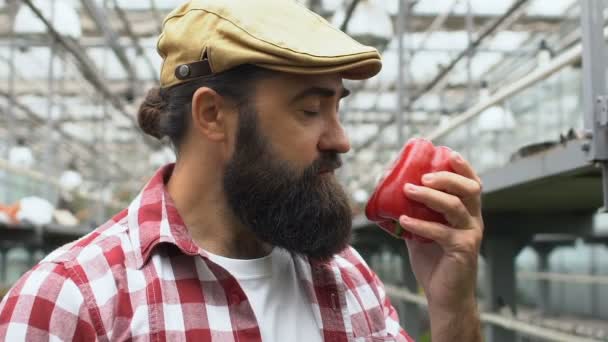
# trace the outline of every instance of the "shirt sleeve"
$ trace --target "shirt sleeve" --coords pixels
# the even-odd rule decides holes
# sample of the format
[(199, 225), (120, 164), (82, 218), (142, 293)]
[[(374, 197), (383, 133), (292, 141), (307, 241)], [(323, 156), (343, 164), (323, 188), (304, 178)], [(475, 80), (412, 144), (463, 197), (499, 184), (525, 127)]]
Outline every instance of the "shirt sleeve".
[(34, 341), (63, 340), (86, 341), (95, 340), (95, 332), (80, 289), (70, 277), (62, 264), (52, 263), (41, 263), (21, 277), (0, 302), (0, 341)]

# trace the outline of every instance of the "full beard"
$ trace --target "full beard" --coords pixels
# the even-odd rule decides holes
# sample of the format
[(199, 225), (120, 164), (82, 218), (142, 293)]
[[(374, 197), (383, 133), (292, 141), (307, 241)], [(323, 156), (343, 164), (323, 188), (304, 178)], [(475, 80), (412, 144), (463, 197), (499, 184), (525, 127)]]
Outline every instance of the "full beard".
[(320, 261), (326, 261), (347, 247), (350, 239), (352, 219), (348, 198), (341, 186), (333, 175), (319, 175), (320, 170), (332, 170), (340, 166), (340, 158), (336, 152), (325, 152), (307, 168), (299, 172), (290, 166), (288, 162), (279, 158), (273, 151), (268, 141), (257, 128), (257, 112), (250, 108), (243, 108), (240, 113), (235, 153), (225, 168), (223, 184), (229, 207), (238, 219), (262, 241), (274, 246)]

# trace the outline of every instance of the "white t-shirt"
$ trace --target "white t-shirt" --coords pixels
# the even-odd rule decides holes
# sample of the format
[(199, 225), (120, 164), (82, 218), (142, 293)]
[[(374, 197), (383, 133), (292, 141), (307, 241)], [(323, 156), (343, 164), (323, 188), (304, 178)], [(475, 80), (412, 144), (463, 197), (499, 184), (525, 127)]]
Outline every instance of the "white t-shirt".
[(263, 342), (283, 341), (306, 342), (322, 341), (321, 333), (313, 315), (312, 306), (298, 278), (293, 260), (290, 253), (280, 248), (274, 248), (270, 254), (264, 257), (256, 259), (232, 259), (208, 253), (210, 259), (224, 268), (236, 278), (250, 302), (259, 325)]

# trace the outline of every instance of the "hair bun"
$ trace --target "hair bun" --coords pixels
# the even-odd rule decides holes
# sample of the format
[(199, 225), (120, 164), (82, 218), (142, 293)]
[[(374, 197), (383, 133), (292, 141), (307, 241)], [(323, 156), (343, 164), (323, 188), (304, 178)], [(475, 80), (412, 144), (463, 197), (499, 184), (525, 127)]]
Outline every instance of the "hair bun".
[(165, 112), (166, 111), (167, 103), (163, 97), (160, 88), (156, 87), (151, 89), (142, 103), (139, 108), (137, 119), (139, 125), (143, 132), (160, 140), (165, 135), (161, 130), (161, 119)]

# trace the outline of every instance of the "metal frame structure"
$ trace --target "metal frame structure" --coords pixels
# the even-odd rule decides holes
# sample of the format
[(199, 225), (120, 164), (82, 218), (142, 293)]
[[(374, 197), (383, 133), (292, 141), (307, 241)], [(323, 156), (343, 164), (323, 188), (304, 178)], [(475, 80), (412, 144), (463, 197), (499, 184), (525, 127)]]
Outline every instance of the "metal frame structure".
[(607, 63), (606, 42), (604, 31), (605, 21), (604, 15), (606, 8), (605, 2), (600, 0), (582, 0), (582, 13), (581, 22), (583, 34), (583, 66), (585, 118), (585, 128), (591, 132), (592, 140), (590, 161), (595, 162), (602, 168), (603, 178), (604, 210), (608, 210), (608, 92), (606, 76)]
[[(531, 243), (538, 233), (565, 233), (577, 236), (588, 236), (593, 227), (592, 219), (598, 208), (608, 201), (605, 152), (608, 147), (606, 136), (608, 121), (608, 103), (606, 99), (606, 69), (604, 4), (599, 0), (582, 0), (581, 29), (583, 42), (570, 48), (545, 65), (539, 65), (533, 72), (501, 89), (488, 99), (473, 106), (463, 114), (454, 116), (446, 126), (436, 129), (425, 137), (435, 140), (445, 136), (457, 128), (470, 122), (488, 108), (515, 95), (547, 78), (566, 67), (583, 61), (584, 105), (585, 126), (592, 134), (586, 133), (582, 140), (569, 141), (550, 150), (514, 161), (505, 166), (483, 174), (484, 188), (484, 216), (487, 226), (481, 251), (486, 261), (485, 276), (486, 308), (492, 312), (498, 312), (505, 305), (512, 313), (517, 314), (515, 258), (523, 247)], [(503, 317), (483, 314), (487, 323), (486, 336), (491, 342), (514, 341), (517, 337), (517, 331), (534, 336), (566, 341), (574, 341), (580, 338), (547, 331), (541, 331), (533, 327), (525, 327), (517, 322), (505, 322)], [(403, 290), (394, 290), (392, 294), (407, 301), (403, 310), (409, 317), (416, 316), (414, 296), (417, 287), (405, 278), (400, 285), (409, 290), (409, 295), (405, 296)], [(541, 198), (543, 189), (558, 188), (582, 179), (587, 183), (580, 183), (579, 193), (587, 198), (576, 199), (573, 192), (564, 192), (565, 197), (561, 200), (556, 196)], [(545, 269), (548, 256), (552, 249), (538, 247)], [(360, 229), (354, 242), (372, 238), (368, 233), (362, 239)], [(542, 202), (539, 206), (520, 199), (525, 198)], [(408, 323), (418, 332), (416, 320)], [(595, 280), (592, 285), (592, 292), (598, 294)], [(392, 124), (392, 120), (383, 122), (386, 127)], [(564, 279), (552, 274), (551, 279)], [(373, 142), (374, 135), (366, 141)], [(535, 197), (529, 194), (541, 192)], [(406, 265), (407, 256), (402, 256)]]
[[(486, 328), (486, 341), (516, 341), (518, 336), (523, 336), (558, 341), (600, 342), (602, 339), (585, 332), (593, 329), (587, 328), (582, 333), (571, 328), (545, 325), (543, 319), (527, 320), (522, 318), (514, 301), (515, 295), (514, 290), (507, 291), (508, 285), (518, 280), (535, 280), (543, 285), (540, 292), (543, 312), (548, 314), (548, 299), (550, 295), (548, 284), (552, 282), (587, 285), (593, 287), (604, 286), (608, 280), (605, 276), (591, 275), (570, 275), (548, 272), (546, 262), (553, 248), (573, 244), (575, 239), (582, 237), (590, 241), (600, 239), (604, 243), (608, 243), (607, 236), (598, 237), (590, 233), (576, 232), (575, 226), (588, 226), (584, 219), (564, 225), (563, 219), (568, 217), (555, 217), (545, 228), (550, 234), (537, 234), (532, 240), (525, 234), (509, 232), (504, 235), (501, 240), (493, 239), (484, 242), (486, 270), (492, 273), (488, 278), (488, 283), (483, 285), (484, 295), (479, 307), (482, 322)], [(424, 323), (419, 319), (426, 314), (427, 301), (425, 297), (419, 294), (418, 287), (412, 274), (407, 253), (402, 241), (395, 239), (376, 228), (374, 224), (361, 217), (357, 217), (354, 222), (354, 233), (353, 245), (379, 274), (384, 280), (387, 292), (400, 313), (404, 325), (413, 336), (420, 336)], [(539, 254), (545, 262), (538, 272), (515, 272), (512, 261), (525, 243), (529, 243), (543, 252)], [(396, 277), (389, 277), (383, 267), (374, 262), (374, 255), (387, 249), (402, 260), (401, 264), (404, 269)], [(512, 227), (521, 226), (520, 230), (531, 229), (537, 226), (524, 218), (503, 224), (501, 229), (506, 230)], [(498, 297), (502, 298), (500, 306), (493, 300)], [(517, 239), (509, 238), (508, 235), (517, 235)], [(538, 218), (538, 222), (543, 222), (543, 218)], [(504, 253), (507, 257), (498, 257)], [(392, 268), (389, 273), (395, 272)]]
[[(401, 89), (397, 91), (395, 108), (400, 105), (407, 110), (387, 112), (395, 118), (395, 113), (404, 113), (399, 116), (402, 124), (395, 126), (394, 120), (374, 122), (371, 120), (353, 121), (348, 124), (354, 127), (363, 124), (373, 124), (381, 131), (384, 127), (431, 127), (438, 122), (439, 114), (429, 114), (426, 122), (408, 120), (411, 115), (407, 114), (419, 109), (424, 111), (425, 107), (413, 109), (406, 99), (417, 94), (422, 94), (423, 85), (407, 76), (411, 73), (407, 68), (408, 62), (412, 60), (419, 51), (430, 50), (426, 45), (430, 37), (439, 30), (466, 30), (469, 37), (469, 45), (466, 49), (455, 52), (455, 57), (449, 65), (462, 64), (457, 60), (466, 60), (467, 73), (470, 74), (471, 62), (474, 53), (486, 49), (481, 43), (489, 41), (496, 31), (511, 28), (516, 31), (526, 27), (541, 28), (550, 32), (558, 27), (561, 17), (543, 17), (523, 15), (523, 9), (527, 7), (524, 1), (515, 2), (503, 16), (453, 13), (458, 3), (462, 4), (464, 0), (456, 0), (435, 16), (417, 14), (414, 9), (418, 2), (410, 2), (402, 8), (410, 10), (411, 15), (400, 16), (398, 11), (392, 18), (397, 31), (403, 26), (397, 22), (407, 17), (405, 21), (410, 28), (403, 37), (417, 33), (423, 35), (420, 45), (413, 52), (412, 47), (402, 45), (400, 76)], [(82, 0), (81, 14), (84, 37), (78, 41), (55, 38), (62, 50), (66, 49), (65, 59), (75, 59), (76, 64), (87, 82), (104, 95), (105, 101), (110, 101), (116, 109), (111, 111), (110, 117), (124, 114), (125, 121), (133, 123), (132, 114), (134, 107), (124, 103), (120, 96), (132, 89), (132, 80), (113, 80), (100, 78), (98, 70), (85, 54), (80, 53), (93, 46), (90, 42), (96, 41), (97, 46), (109, 46), (122, 65), (129, 69), (124, 60), (126, 44), (133, 43), (133, 47), (151, 72), (147, 75), (136, 75), (140, 84), (142, 76), (151, 86), (157, 77), (150, 66), (151, 62), (142, 50), (151, 47), (142, 45), (140, 38), (152, 36), (158, 32), (159, 17), (163, 14), (154, 1), (150, 1), (150, 10), (132, 12), (118, 6), (116, 1), (108, 1), (114, 4), (113, 8), (100, 8), (96, 5), (92, 6), (89, 0)], [(434, 87), (439, 94), (455, 91), (448, 81), (452, 68), (443, 67), (433, 78), (445, 80), (434, 82), (439, 87)], [(472, 84), (479, 81), (468, 76), (468, 80), (458, 91), (470, 105), (472, 92), (478, 88)], [(94, 124), (102, 121), (97, 117), (77, 119), (68, 116), (56, 121), (57, 127), (80, 122)], [(386, 144), (377, 145), (377, 139), (371, 137), (367, 140), (381, 158), (379, 162), (386, 163), (390, 152), (384, 152)], [(29, 84), (15, 80), (13, 96), (30, 91)], [(531, 52), (522, 55), (510, 52), (503, 54), (511, 60), (515, 58), (529, 58), (533, 52), (529, 47), (524, 47)], [(401, 135), (397, 140), (402, 141), (417, 130), (414, 128), (407, 131), (398, 128)], [(62, 90), (57, 87), (53, 90), (55, 102), (63, 101)], [(131, 143), (132, 149), (138, 149), (141, 143), (140, 137), (136, 133)], [(346, 5), (351, 13), (355, 11), (358, 1), (347, 1)], [(79, 87), (66, 87), (69, 95), (78, 94)], [(355, 177), (361, 173), (355, 171), (368, 166), (353, 163)], [(142, 24), (142, 18), (149, 16), (156, 25)], [(158, 144), (148, 139), (143, 139), (153, 149), (158, 148)], [(312, 7), (321, 9), (320, 1), (307, 3)], [(353, 90), (368, 91), (365, 82)], [(144, 148), (135, 154), (146, 154), (149, 150)], [(107, 24), (100, 25), (100, 18), (107, 18)], [(25, 7), (32, 5), (31, 0), (24, 0)], [(133, 72), (128, 72), (126, 77), (132, 79)], [(397, 151), (400, 147), (398, 142), (392, 151)], [(2, 37), (3, 25), (0, 23), (0, 37)], [(332, 13), (320, 13), (328, 18)], [(124, 123), (119, 126), (122, 130), (127, 127)], [(17, 4), (16, 0), (11, 0), (9, 4)], [(447, 108), (446, 112), (459, 111)], [(347, 160), (354, 162), (351, 154)], [(119, 39), (107, 39), (118, 35)], [(390, 89), (400, 85), (395, 83)], [(343, 22), (341, 26), (349, 27)], [(109, 122), (117, 120), (112, 117)], [(35, 45), (35, 41), (27, 39)], [(434, 109), (428, 112), (435, 113)]]
[[(349, 170), (343, 174), (345, 183), (371, 190), (376, 173), (370, 171), (370, 163), (384, 166), (410, 135), (421, 135), (439, 142), (465, 126), (467, 141), (474, 141), (476, 132), (470, 126), (485, 110), (522, 94), (569, 66), (583, 64), (585, 127), (589, 132), (584, 139), (568, 142), (553, 149), (483, 173), (488, 233), (483, 248), (488, 264), (488, 297), (499, 297), (516, 311), (514, 258), (524, 245), (533, 243), (537, 233), (566, 233), (592, 239), (590, 217), (601, 204), (608, 209), (608, 95), (605, 76), (606, 65), (604, 37), (603, 5), (600, 0), (582, 0), (571, 4), (564, 15), (547, 17), (530, 15), (526, 11), (533, 1), (513, 0), (504, 13), (498, 15), (476, 14), (469, 0), (454, 0), (434, 15), (417, 12), (417, 6), (423, 1), (399, 0), (397, 12), (390, 15), (398, 38), (394, 46), (387, 46), (384, 52), (397, 53), (396, 80), (384, 83), (371, 80), (352, 85), (353, 95), (344, 103), (345, 123), (352, 132), (362, 127), (372, 127), (376, 132), (363, 137), (347, 157)], [(84, 175), (97, 180), (99, 188), (104, 188), (109, 182), (133, 185), (129, 190), (136, 191), (142, 177), (149, 175), (146, 156), (162, 145), (139, 134), (133, 115), (145, 89), (158, 84), (158, 66), (149, 53), (154, 47), (148, 40), (161, 32), (162, 18), (168, 11), (150, 0), (148, 10), (134, 10), (120, 6), (118, 0), (106, 0), (103, 7), (92, 0), (80, 0), (80, 15), (84, 36), (78, 39), (62, 36), (47, 15), (36, 8), (33, 0), (7, 0), (11, 10), (0, 8), (0, 41), (0, 49), (9, 46), (9, 57), (0, 55), (0, 64), (8, 66), (7, 88), (0, 91), (0, 131), (10, 143), (15, 140), (13, 127), (27, 124), (34, 139), (43, 139), (46, 131), (60, 134), (60, 146), (47, 147), (42, 141), (33, 144), (38, 151), (57, 151), (56, 159), (76, 154)], [(584, 186), (603, 184), (603, 197), (594, 191), (579, 212), (556, 212), (557, 202), (548, 201), (543, 209), (514, 207), (508, 196), (523, 196), (544, 181), (558, 182), (572, 180), (574, 175), (588, 175), (592, 183), (580, 183)], [(46, 48), (52, 45), (54, 58), (65, 63), (71, 71), (65, 80), (52, 79), (59, 72), (49, 65), (48, 79), (24, 77), (18, 73), (15, 60), (21, 48)], [(13, 33), (12, 19), (19, 5), (31, 8), (48, 30), (48, 34), (29, 36)], [(75, 97), (94, 104), (86, 116), (66, 110), (61, 117), (53, 118), (50, 109), (31, 108), (27, 96), (46, 97), (53, 106), (61, 106)], [(512, 321), (497, 319), (493, 316), (499, 308), (495, 301), (490, 301), (487, 316), (489, 342), (513, 341)], [(410, 65), (424, 52), (445, 53), (450, 57), (425, 79), (416, 79)], [(420, 298), (396, 303), (412, 336), (421, 330)], [(516, 51), (501, 51), (490, 45), (498, 34), (506, 30), (530, 33)], [(428, 46), (435, 34), (462, 30), (466, 35), (467, 46), (458, 48)], [(545, 64), (537, 65), (535, 43), (542, 38), (554, 43), (557, 56)], [(489, 66), (485, 75), (475, 76), (473, 72), (476, 55), (500, 51), (501, 57)], [(369, 0), (344, 0), (345, 18), (339, 25), (348, 32), (349, 23), (359, 4)], [(495, 92), (487, 100), (477, 101), (480, 80), (493, 80), (490, 88)], [(398, 284), (415, 294), (417, 285), (411, 273), (406, 270)], [(118, 69), (125, 71), (125, 76), (118, 79), (110, 78), (106, 61), (115, 57)], [(307, 5), (329, 19), (333, 13), (325, 12), (321, 0), (309, 0)], [(90, 128), (91, 137), (81, 138), (70, 129), (73, 124)], [(94, 49), (104, 49), (104, 62), (95, 61), (90, 52)], [(57, 182), (49, 173), (35, 172), (33, 178), (45, 178), (55, 186)], [(580, 25), (571, 25), (579, 3), (582, 9)], [(372, 154), (373, 160), (359, 161), (357, 151)], [(374, 235), (362, 235), (387, 248), (392, 248), (390, 242), (373, 240)], [(124, 138), (106, 138), (108, 132), (125, 132)], [(372, 103), (355, 103), (358, 96), (370, 96)], [(545, 261), (552, 249), (537, 246)], [(389, 141), (382, 137), (394, 128), (396, 139)], [(414, 298), (397, 290), (391, 293), (397, 298)], [(440, 98), (437, 106), (429, 105), (426, 100), (432, 97)], [(388, 105), (381, 100), (388, 93), (394, 96)], [(401, 257), (407, 264), (407, 253), (401, 244)], [(144, 67), (129, 58), (133, 51)], [(467, 5), (467, 11), (455, 13), (461, 5)], [(464, 70), (465, 78), (456, 79), (455, 75)], [(135, 95), (132, 102), (124, 97), (129, 93)], [(0, 156), (0, 172), (7, 169), (2, 167), (4, 156)], [(372, 247), (362, 244), (361, 253)], [(122, 156), (129, 156), (128, 162), (120, 162)], [(448, 123), (438, 127), (445, 117)], [(548, 213), (556, 216), (547, 220)], [(419, 43), (414, 45), (416, 34)]]

